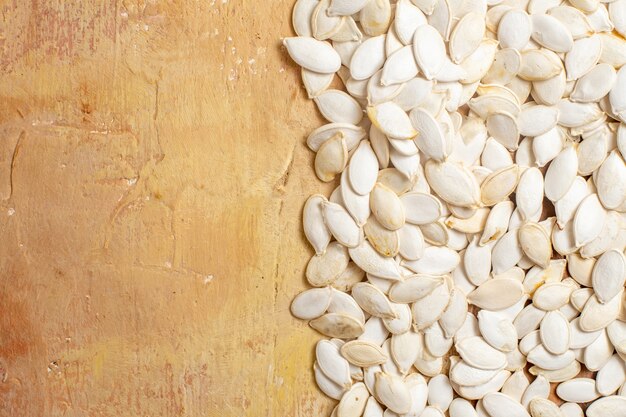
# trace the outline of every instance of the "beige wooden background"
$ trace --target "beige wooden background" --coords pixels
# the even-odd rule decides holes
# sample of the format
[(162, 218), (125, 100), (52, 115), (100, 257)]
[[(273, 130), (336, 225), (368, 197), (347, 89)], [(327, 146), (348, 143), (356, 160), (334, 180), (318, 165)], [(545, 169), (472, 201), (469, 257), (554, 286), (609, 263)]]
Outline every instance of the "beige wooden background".
[(297, 70), (280, 46), (280, 37), (290, 35), (291, 1), (211, 0), (0, 0), (0, 130), (0, 416), (326, 416), (333, 405), (316, 390), (310, 373), (315, 333), (289, 315), (290, 298), (305, 287), (302, 271), (311, 253), (304, 240), (299, 217), (306, 196), (323, 188), (311, 171), (312, 154), (304, 145), (305, 135), (320, 123), (312, 103), (305, 99)]

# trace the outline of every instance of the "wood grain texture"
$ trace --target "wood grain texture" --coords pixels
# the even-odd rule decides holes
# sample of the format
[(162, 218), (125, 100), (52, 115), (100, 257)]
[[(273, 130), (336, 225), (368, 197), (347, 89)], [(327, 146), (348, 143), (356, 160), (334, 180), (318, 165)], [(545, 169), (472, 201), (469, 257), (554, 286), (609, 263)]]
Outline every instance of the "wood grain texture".
[(312, 103), (305, 98), (297, 68), (288, 61), (279, 39), (290, 34), (291, 2), (231, 0), (84, 0), (78, 3), (61, 0), (2, 1), (0, 105), (0, 355), (0, 416), (297, 416), (328, 415), (333, 404), (319, 393), (312, 380), (313, 345), (319, 336), (289, 315), (289, 302), (304, 287), (303, 270), (312, 251), (307, 247), (300, 226), (301, 205), (310, 193), (331, 190), (320, 185), (311, 171), (312, 154), (304, 144), (304, 136), (321, 122)]

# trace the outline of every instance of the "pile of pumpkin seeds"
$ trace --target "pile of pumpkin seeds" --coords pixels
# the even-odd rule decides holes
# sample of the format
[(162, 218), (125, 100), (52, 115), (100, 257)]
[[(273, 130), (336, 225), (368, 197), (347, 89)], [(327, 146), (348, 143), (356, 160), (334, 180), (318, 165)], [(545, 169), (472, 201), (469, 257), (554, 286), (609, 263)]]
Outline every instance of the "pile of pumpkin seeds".
[(626, 0), (297, 0), (293, 12), (293, 27), (298, 36), (283, 39), (289, 55), (301, 68), (304, 87), (327, 123), (309, 134), (306, 145), (316, 153), (314, 171), (319, 180), (337, 184), (331, 196), (313, 195), (306, 202), (303, 215), (304, 233), (315, 251), (305, 271), (310, 288), (295, 297), (290, 311), (327, 338), (317, 342), (313, 372), (321, 392), (338, 401), (333, 417), (532, 417), (626, 416), (626, 255)]

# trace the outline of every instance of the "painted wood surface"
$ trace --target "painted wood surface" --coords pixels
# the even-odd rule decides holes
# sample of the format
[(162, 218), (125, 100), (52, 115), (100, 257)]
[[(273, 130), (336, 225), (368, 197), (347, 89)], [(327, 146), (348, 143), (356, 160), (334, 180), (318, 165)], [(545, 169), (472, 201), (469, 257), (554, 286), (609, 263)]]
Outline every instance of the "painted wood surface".
[(291, 1), (213, 0), (10, 0), (2, 2), (0, 104), (0, 416), (328, 416), (333, 402), (323, 398), (312, 382), (312, 353), (317, 334), (289, 314), (289, 300), (306, 286), (302, 272), (312, 252), (305, 243), (300, 224), (301, 205), (310, 193), (331, 190), (314, 179), (311, 167), (313, 155), (304, 144), (305, 135), (321, 122), (312, 103), (305, 98), (298, 71), (280, 47), (280, 37), (291, 35)]

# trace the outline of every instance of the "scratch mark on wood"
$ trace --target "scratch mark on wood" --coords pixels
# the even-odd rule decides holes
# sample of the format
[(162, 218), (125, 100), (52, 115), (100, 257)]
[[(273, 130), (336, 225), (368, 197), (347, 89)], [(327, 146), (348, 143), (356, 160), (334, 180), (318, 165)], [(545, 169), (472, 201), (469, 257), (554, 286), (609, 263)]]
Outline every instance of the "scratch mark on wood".
[(13, 195), (14, 187), (14, 174), (17, 157), (21, 148), (22, 140), (25, 135), (25, 131), (22, 131), (19, 136), (15, 146), (11, 161), (10, 168), (9, 180), (10, 186), (9, 199), (11, 199)]

